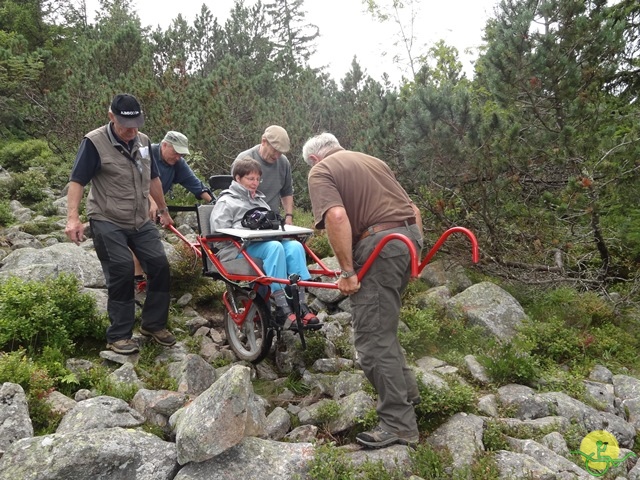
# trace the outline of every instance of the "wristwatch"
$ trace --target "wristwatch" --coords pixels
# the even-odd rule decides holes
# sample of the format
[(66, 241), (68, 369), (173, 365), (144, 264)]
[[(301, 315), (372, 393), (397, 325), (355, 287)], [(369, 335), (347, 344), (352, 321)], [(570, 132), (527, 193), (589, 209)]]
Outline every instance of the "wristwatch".
[(158, 215), (162, 215), (167, 212), (167, 208), (162, 208), (164, 209), (158, 209), (157, 212)]
[(349, 278), (357, 274), (355, 270), (353, 271), (342, 271), (340, 275), (340, 278), (347, 279), (345, 278)]

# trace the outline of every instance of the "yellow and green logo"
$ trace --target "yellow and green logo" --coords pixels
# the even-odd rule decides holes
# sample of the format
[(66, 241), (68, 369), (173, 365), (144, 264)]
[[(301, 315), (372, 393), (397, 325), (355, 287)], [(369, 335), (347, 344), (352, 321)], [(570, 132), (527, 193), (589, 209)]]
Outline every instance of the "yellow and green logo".
[(571, 452), (581, 456), (584, 460), (585, 466), (585, 470), (592, 475), (598, 477), (604, 476), (610, 469), (618, 466), (625, 462), (630, 456), (638, 456), (634, 453), (630, 452), (620, 459), (618, 459), (620, 449), (617, 441), (614, 435), (609, 432), (601, 430), (591, 432), (585, 436), (580, 445), (580, 450)]

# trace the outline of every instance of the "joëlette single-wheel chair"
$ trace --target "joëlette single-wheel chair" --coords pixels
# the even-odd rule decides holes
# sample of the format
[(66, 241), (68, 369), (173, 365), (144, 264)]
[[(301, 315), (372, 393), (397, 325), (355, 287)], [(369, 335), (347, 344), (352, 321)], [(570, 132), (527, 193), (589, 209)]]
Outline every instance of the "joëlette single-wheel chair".
[[(188, 245), (196, 256), (202, 259), (203, 275), (225, 282), (226, 290), (222, 297), (225, 308), (224, 327), (228, 343), (239, 359), (258, 363), (269, 353), (274, 337), (280, 337), (283, 327), (275, 323), (275, 308), (270, 300), (270, 284), (277, 283), (290, 286), (293, 302), (293, 311), (296, 315), (297, 333), (300, 337), (302, 347), (305, 348), (304, 330), (309, 327), (303, 326), (300, 309), (297, 303), (298, 296), (297, 287), (304, 287), (337, 289), (336, 281), (341, 271), (329, 269), (305, 243), (313, 233), (312, 229), (287, 225), (283, 225), (277, 230), (222, 229), (211, 233), (209, 219), (216, 199), (215, 192), (228, 187), (232, 179), (231, 175), (218, 175), (210, 177), (209, 182), (214, 198), (212, 204), (199, 205), (191, 207), (168, 207), (173, 211), (197, 211), (198, 233), (193, 243), (172, 225), (167, 228)], [(262, 269), (262, 262), (249, 256), (243, 248), (249, 242), (277, 239), (295, 239), (302, 243), (307, 255), (318, 267), (308, 270), (314, 280), (304, 281), (293, 275), (288, 278), (276, 278), (267, 276)], [(464, 227), (454, 227), (444, 232), (421, 262), (413, 243), (404, 235), (395, 232), (385, 236), (357, 274), (359, 279), (363, 278), (385, 245), (391, 241), (403, 241), (407, 246), (411, 256), (411, 276), (415, 279), (449, 236), (454, 233), (462, 233), (468, 237), (472, 246), (472, 260), (477, 263), (479, 258), (478, 243), (473, 233)], [(214, 242), (232, 242), (241, 252), (242, 256), (233, 260), (222, 262), (216, 257)], [(327, 281), (315, 281), (321, 278)]]

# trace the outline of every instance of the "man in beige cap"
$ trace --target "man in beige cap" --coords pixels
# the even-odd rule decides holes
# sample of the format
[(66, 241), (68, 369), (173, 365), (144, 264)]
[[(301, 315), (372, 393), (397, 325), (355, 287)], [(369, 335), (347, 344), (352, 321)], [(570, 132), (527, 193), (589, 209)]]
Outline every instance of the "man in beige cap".
[[(184, 155), (190, 155), (189, 151), (188, 138), (182, 133), (175, 131), (168, 131), (160, 144), (151, 144), (151, 154), (157, 164), (164, 194), (170, 191), (175, 184), (179, 184), (189, 191), (194, 194), (196, 198), (207, 202), (211, 202), (213, 198), (210, 190), (197, 177), (184, 159)], [(150, 217), (155, 219), (156, 211), (156, 207), (155, 202), (151, 201), (151, 206)]]
[(262, 169), (262, 181), (258, 189), (265, 195), (265, 199), (272, 211), (279, 212), (281, 203), (284, 210), (283, 215), (287, 224), (293, 224), (293, 192), (291, 168), (289, 161), (285, 155), (290, 149), (290, 142), (289, 137), (285, 129), (277, 125), (267, 127), (261, 138), (261, 143), (248, 150), (241, 152), (236, 158), (231, 168), (232, 176), (235, 162), (243, 158), (250, 157), (258, 161)]
[[(160, 144), (151, 144), (151, 155), (156, 163), (162, 187), (163, 194), (167, 194), (172, 188), (174, 184), (179, 184), (195, 195), (195, 197), (208, 203), (213, 199), (211, 192), (195, 174), (184, 159), (184, 155), (189, 155), (188, 138), (182, 133), (175, 131), (168, 131)], [(143, 293), (146, 287), (146, 283), (142, 267), (134, 255), (136, 293)], [(156, 215), (162, 214), (164, 210), (159, 210), (157, 205), (153, 198), (149, 197), (150, 202), (149, 216), (151, 220), (155, 220)]]

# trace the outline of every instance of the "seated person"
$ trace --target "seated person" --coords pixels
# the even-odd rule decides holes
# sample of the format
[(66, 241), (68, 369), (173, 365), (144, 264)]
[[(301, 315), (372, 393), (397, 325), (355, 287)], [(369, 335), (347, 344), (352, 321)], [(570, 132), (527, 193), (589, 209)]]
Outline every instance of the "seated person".
[[(222, 228), (242, 228), (241, 221), (247, 211), (257, 207), (269, 208), (262, 193), (257, 190), (261, 182), (262, 170), (260, 164), (249, 156), (235, 162), (232, 175), (234, 179), (229, 189), (221, 192), (212, 211), (210, 219), (212, 233)], [(250, 256), (262, 259), (264, 272), (270, 277), (285, 278), (294, 273), (299, 275), (302, 280), (309, 280), (311, 276), (306, 265), (306, 257), (303, 245), (294, 239), (275, 240), (251, 242), (245, 249)], [(276, 306), (276, 321), (282, 326), (288, 327), (297, 319), (290, 307), (282, 284), (273, 282), (270, 287)], [(304, 287), (299, 287), (299, 300), (303, 324), (308, 326), (319, 325), (319, 320), (311, 311), (305, 301), (306, 293)], [(217, 255), (221, 261), (228, 261), (242, 256), (237, 247), (229, 242), (217, 242), (215, 246), (218, 250)]]

